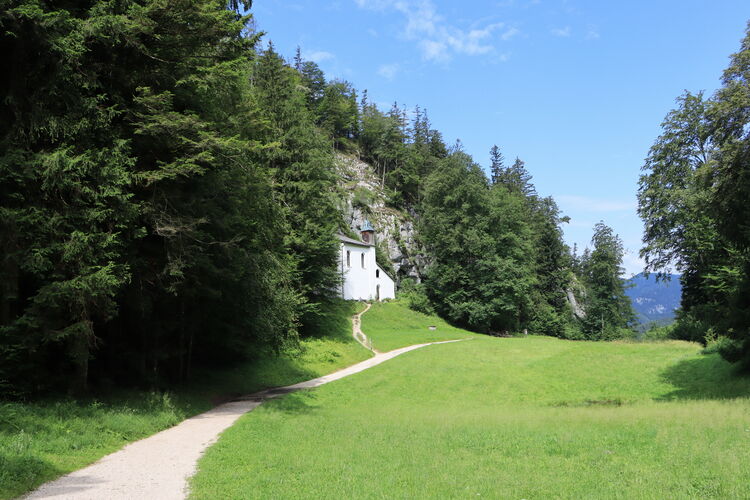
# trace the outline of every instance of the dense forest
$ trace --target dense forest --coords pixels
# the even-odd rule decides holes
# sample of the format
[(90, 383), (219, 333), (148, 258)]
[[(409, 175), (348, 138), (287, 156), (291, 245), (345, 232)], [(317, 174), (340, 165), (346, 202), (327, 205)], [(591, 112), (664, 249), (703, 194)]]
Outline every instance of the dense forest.
[[(449, 147), (421, 108), (410, 115), (398, 104), (383, 112), (347, 81), (331, 80), (299, 52), (287, 62), (256, 30), (249, 3), (189, 0), (166, 3), (152, 0), (67, 2), (18, 0), (6, 3), (0, 14), (0, 55), (9, 71), (1, 78), (0, 129), (0, 392), (8, 398), (54, 390), (79, 394), (98, 386), (135, 384), (160, 387), (188, 379), (196, 366), (223, 365), (285, 349), (302, 336), (318, 335), (326, 303), (336, 299), (338, 231), (347, 231), (337, 201), (341, 195), (334, 167), (334, 152), (358, 156), (373, 166), (393, 206), (418, 214), (418, 230), (431, 262), (423, 283), (401, 282), (412, 308), (433, 309), (452, 323), (486, 333), (527, 331), (572, 339), (610, 339), (627, 335), (634, 316), (621, 281), (623, 244), (605, 223), (595, 225), (591, 251), (578, 255), (564, 244), (561, 227), (566, 221), (553, 199), (537, 194), (523, 160), (507, 162), (498, 147), (491, 148), (489, 175), (457, 143)], [(730, 214), (747, 214), (740, 195), (748, 187), (748, 173), (742, 166), (746, 112), (737, 99), (747, 99), (747, 57), (742, 52), (725, 76), (726, 88), (711, 102), (687, 95), (665, 138), (655, 146), (649, 164), (654, 173), (642, 181), (642, 210), (653, 222), (646, 254), (653, 269), (675, 255), (686, 269), (682, 324), (724, 321), (738, 336), (747, 320), (747, 225), (718, 223)], [(656, 220), (665, 202), (654, 192), (665, 176), (676, 175), (689, 195), (677, 220)], [(691, 223), (714, 232), (675, 243), (666, 240), (677, 223)], [(687, 140), (686, 160), (676, 165), (665, 161), (673, 140)], [(727, 244), (715, 247), (708, 262), (691, 260), (702, 243), (719, 239)], [(694, 217), (709, 205), (717, 218)], [(722, 310), (706, 305), (706, 294), (721, 302)], [(706, 135), (717, 124), (732, 132)], [(686, 124), (699, 130), (675, 130)]]
[(750, 367), (750, 208), (748, 201), (750, 190), (750, 25), (739, 51), (732, 56), (729, 67), (723, 73), (721, 87), (710, 97), (697, 93), (686, 92), (677, 99), (677, 107), (668, 114), (662, 124), (662, 132), (649, 152), (639, 186), (639, 212), (646, 225), (643, 253), (649, 271), (667, 274), (673, 266), (681, 273), (682, 297), (676, 324), (671, 334), (675, 338), (704, 342), (726, 359)]

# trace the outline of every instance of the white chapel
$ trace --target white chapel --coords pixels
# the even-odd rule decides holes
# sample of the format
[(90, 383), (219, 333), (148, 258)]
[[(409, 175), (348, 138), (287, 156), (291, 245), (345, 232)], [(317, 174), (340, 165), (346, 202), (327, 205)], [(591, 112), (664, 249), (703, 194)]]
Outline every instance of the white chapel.
[(361, 240), (354, 239), (341, 234), (337, 235), (340, 241), (340, 271), (342, 275), (341, 296), (347, 300), (382, 300), (395, 298), (395, 281), (376, 264), (375, 233), (371, 224), (366, 219), (360, 231)]

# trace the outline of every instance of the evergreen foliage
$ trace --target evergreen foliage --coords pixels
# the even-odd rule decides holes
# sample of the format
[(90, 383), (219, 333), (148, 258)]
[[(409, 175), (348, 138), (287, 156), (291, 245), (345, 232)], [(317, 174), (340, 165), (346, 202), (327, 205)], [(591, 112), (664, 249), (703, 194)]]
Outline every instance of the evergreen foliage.
[(583, 330), (586, 338), (593, 340), (603, 340), (621, 337), (621, 330), (631, 325), (636, 318), (630, 300), (625, 293), (625, 285), (622, 278), (623, 270), (621, 266), (624, 253), (622, 242), (614, 233), (611, 228), (600, 222), (595, 225), (592, 240), (593, 250), (582, 263), (584, 280), (587, 285), (586, 317), (583, 323)]
[[(453, 323), (483, 332), (498, 333), (529, 329), (533, 332), (568, 338), (582, 338), (586, 323), (575, 319), (566, 294), (578, 275), (585, 286), (593, 288), (582, 305), (596, 315), (609, 306), (606, 318), (607, 335), (585, 335), (593, 339), (608, 339), (621, 336), (632, 316), (628, 299), (624, 295), (620, 278), (621, 273), (622, 245), (608, 228), (607, 238), (596, 237), (594, 243), (599, 245), (593, 254), (601, 265), (589, 265), (589, 257), (577, 269), (562, 238), (561, 224), (567, 222), (552, 199), (538, 197), (529, 175), (520, 161), (508, 169), (501, 168), (496, 147), (491, 151), (496, 182), (491, 182), (467, 154), (456, 147), (448, 157), (440, 161), (427, 180), (422, 201), (420, 233), (433, 260), (426, 277), (425, 288), (436, 311)], [(601, 288), (604, 284), (620, 287), (606, 291)], [(607, 293), (616, 298), (610, 305)]]
[(540, 332), (559, 337), (566, 337), (577, 329), (566, 293), (571, 286), (571, 282), (576, 273), (569, 249), (564, 242), (561, 225), (569, 221), (568, 217), (560, 215), (560, 211), (554, 200), (550, 197), (538, 199), (534, 196), (531, 216), (533, 245), (534, 249), (533, 271), (537, 278), (533, 298), (532, 314), (529, 328), (535, 332)]
[(492, 185), (499, 183), (503, 177), (505, 170), (504, 162), (504, 158), (497, 145), (493, 145), (490, 151), (490, 177)]
[(292, 269), (296, 292), (302, 298), (298, 306), (302, 314), (302, 326), (310, 333), (317, 321), (317, 312), (320, 301), (331, 298), (339, 279), (337, 271), (338, 242), (333, 236), (339, 226), (341, 217), (336, 208), (336, 181), (331, 144), (314, 125), (312, 114), (305, 105), (306, 97), (300, 90), (300, 75), (285, 64), (282, 58), (270, 46), (258, 59), (255, 72), (258, 103), (269, 126), (260, 138), (261, 142), (274, 145), (263, 150), (263, 159), (272, 174), (275, 187), (285, 215), (284, 241)]
[[(415, 305), (425, 311), (435, 309), (451, 321), (486, 333), (528, 329), (536, 333), (575, 337), (579, 325), (566, 301), (566, 292), (580, 272), (562, 240), (560, 212), (552, 199), (538, 197), (522, 160), (506, 168), (498, 147), (492, 148), (492, 183), (459, 143), (449, 149), (425, 110), (417, 107), (411, 119), (396, 102), (386, 113), (346, 81), (330, 80), (298, 50), (290, 65), (270, 45), (261, 50), (247, 1), (183, 0), (167, 3), (150, 0), (87, 0), (73, 4), (12, 0), (0, 13), (0, 58), (9, 72), (0, 82), (0, 245), (0, 393), (11, 396), (55, 390), (81, 393), (93, 386), (140, 384), (157, 387), (189, 379), (196, 366), (226, 364), (294, 344), (300, 335), (316, 335), (326, 322), (322, 311), (338, 286), (336, 231), (343, 226), (334, 167), (334, 150), (359, 155), (373, 165), (390, 204), (413, 215), (429, 253), (426, 282), (414, 288)], [(714, 233), (731, 244), (734, 267), (707, 269), (705, 277), (734, 276), (747, 262), (744, 229), (715, 224)], [(720, 151), (732, 180), (742, 185), (740, 137)], [(694, 202), (734, 211), (732, 184), (718, 184), (726, 206), (709, 197)], [(740, 62), (727, 76), (727, 89), (744, 81)], [(724, 293), (729, 304), (748, 283), (740, 279), (737, 290)], [(389, 269), (384, 249), (378, 248), (378, 262)], [(734, 124), (733, 108), (727, 107), (722, 119)], [(612, 325), (625, 324), (611, 313)], [(718, 263), (726, 250), (716, 249)]]
[[(263, 345), (277, 347), (294, 337), (302, 303), (306, 303), (308, 278), (285, 237), (293, 220), (274, 190), (274, 167), (268, 158), (278, 147), (253, 81), (256, 36), (247, 30), (250, 18), (227, 9), (223, 2), (185, 0), (176, 5), (150, 1), (112, 3), (92, 0), (74, 7), (20, 0), (1, 14), (4, 65), (15, 69), (3, 81), (0, 176), (3, 245), (1, 315), (3, 388), (14, 393), (66, 386), (72, 392), (85, 392), (88, 381), (145, 382), (155, 385), (188, 377), (193, 364), (238, 359)], [(332, 225), (322, 228), (332, 249)], [(317, 228), (309, 233), (320, 240)], [(33, 78), (39, 85), (26, 85)]]
[(466, 154), (456, 150), (440, 163), (436, 171), (429, 178), (426, 188), (421, 232), (434, 261), (429, 268), (426, 283), (428, 294), (435, 303), (437, 312), (453, 323), (486, 332), (495, 329), (517, 329), (520, 313), (518, 284), (513, 280), (514, 262), (504, 260), (498, 252), (498, 242), (493, 237), (493, 222), (503, 216), (501, 200), (492, 204), (488, 182), (480, 167)]
[(332, 136), (335, 146), (346, 151), (351, 147), (350, 141), (357, 138), (359, 123), (357, 97), (356, 92), (349, 82), (341, 80), (334, 80), (326, 85), (323, 91), (323, 95), (318, 104), (318, 114), (321, 127)]

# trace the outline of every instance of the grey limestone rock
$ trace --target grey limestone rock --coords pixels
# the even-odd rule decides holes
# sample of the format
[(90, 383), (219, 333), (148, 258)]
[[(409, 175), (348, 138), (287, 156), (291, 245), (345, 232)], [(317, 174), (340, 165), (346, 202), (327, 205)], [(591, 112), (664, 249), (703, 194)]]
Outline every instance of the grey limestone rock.
[(387, 194), (372, 166), (354, 157), (336, 153), (336, 165), (339, 178), (339, 187), (343, 195), (343, 205), (341, 209), (347, 225), (357, 235), (365, 220), (369, 220), (376, 230), (376, 239), (387, 252), (394, 269), (397, 282), (408, 276), (420, 282), (426, 267), (429, 263), (416, 232), (416, 224), (417, 214), (401, 211), (387, 205)]

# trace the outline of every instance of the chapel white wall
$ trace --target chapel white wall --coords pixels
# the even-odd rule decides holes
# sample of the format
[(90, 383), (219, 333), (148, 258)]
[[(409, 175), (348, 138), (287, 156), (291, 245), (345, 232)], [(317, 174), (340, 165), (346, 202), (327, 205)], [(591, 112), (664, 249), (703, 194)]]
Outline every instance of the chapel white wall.
[[(380, 300), (395, 298), (395, 282), (376, 264), (375, 248), (342, 243), (340, 259), (343, 278), (342, 291), (342, 297), (347, 300), (376, 300), (377, 286), (380, 285)], [(347, 266), (346, 251), (350, 252), (349, 266)], [(362, 265), (362, 257), (364, 253), (364, 269)]]

